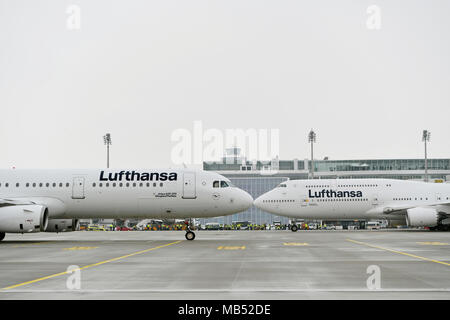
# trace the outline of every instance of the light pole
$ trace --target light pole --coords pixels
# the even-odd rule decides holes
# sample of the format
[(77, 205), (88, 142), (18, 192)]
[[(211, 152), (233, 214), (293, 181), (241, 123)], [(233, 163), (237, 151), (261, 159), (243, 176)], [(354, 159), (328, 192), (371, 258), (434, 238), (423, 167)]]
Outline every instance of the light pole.
[(104, 142), (104, 143), (107, 147), (107, 168), (109, 168), (109, 147), (112, 143), (111, 137), (110, 133), (105, 133), (107, 134), (103, 136)]
[(316, 141), (316, 133), (315, 133), (312, 128), (308, 135), (308, 141), (311, 145), (311, 178), (314, 179), (314, 159), (313, 146)]
[[(111, 134), (110, 133), (106, 133), (103, 137), (104, 143), (107, 147), (107, 168), (109, 168), (109, 148), (112, 143), (111, 136)], [(115, 219), (113, 223), (113, 231), (115, 231), (115, 227), (118, 223), (117, 224), (118, 219)]]
[(429, 181), (428, 170), (428, 166), (427, 149), (427, 142), (431, 141), (430, 140), (431, 133), (427, 130), (423, 130), (423, 132), (422, 141), (424, 142), (425, 150), (425, 181), (427, 182)]

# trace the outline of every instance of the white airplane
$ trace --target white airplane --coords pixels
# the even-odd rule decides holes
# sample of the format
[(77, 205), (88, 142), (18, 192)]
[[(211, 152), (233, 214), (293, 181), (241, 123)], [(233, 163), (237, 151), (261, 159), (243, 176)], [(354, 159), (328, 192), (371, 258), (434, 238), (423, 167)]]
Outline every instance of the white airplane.
[[(6, 233), (56, 232), (75, 231), (79, 218), (195, 218), (201, 218), (228, 215), (247, 210), (252, 204), (254, 199), (246, 192), (233, 186), (230, 180), (216, 173), (203, 171), (166, 169), (162, 170), (112, 170), (108, 169), (90, 170), (12, 170), (0, 170), (0, 241), (4, 239)], [(194, 240), (195, 234), (188, 228), (185, 236), (187, 240)]]
[[(272, 190), (260, 196), (254, 201), (254, 205), (263, 210), (275, 214), (295, 218), (318, 220), (369, 219), (405, 220), (410, 227), (429, 227), (433, 230), (448, 230), (450, 226), (450, 184), (431, 183), (388, 179), (325, 179), (323, 180), (290, 180), (282, 183)], [(297, 226), (293, 224), (291, 231), (297, 231)]]

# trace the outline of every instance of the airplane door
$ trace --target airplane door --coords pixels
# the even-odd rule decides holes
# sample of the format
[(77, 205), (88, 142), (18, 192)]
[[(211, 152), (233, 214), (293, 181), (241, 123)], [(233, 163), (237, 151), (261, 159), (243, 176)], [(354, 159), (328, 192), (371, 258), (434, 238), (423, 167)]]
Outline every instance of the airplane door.
[(376, 195), (373, 195), (372, 200), (372, 204), (373, 206), (377, 206), (379, 203), (379, 198), (378, 194), (374, 194)]
[(301, 198), (301, 205), (302, 207), (306, 207), (308, 205), (309, 199), (306, 195), (303, 195)]
[(332, 191), (337, 191), (337, 181), (338, 183), (337, 179), (333, 179), (330, 184), (330, 187)]
[(72, 199), (83, 199), (85, 198), (84, 189), (84, 177), (74, 177), (73, 180), (72, 195)]
[(182, 198), (185, 199), (195, 199), (196, 197), (196, 178), (195, 173), (191, 172), (187, 172), (183, 173), (183, 194)]

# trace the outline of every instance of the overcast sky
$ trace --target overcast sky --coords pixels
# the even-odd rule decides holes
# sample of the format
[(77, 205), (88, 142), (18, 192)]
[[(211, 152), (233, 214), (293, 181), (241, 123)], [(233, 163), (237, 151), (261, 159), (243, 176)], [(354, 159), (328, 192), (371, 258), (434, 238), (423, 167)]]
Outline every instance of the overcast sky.
[[(111, 162), (112, 167), (172, 167), (171, 151), (176, 143), (171, 140), (172, 132), (181, 128), (193, 131), (194, 121), (202, 121), (203, 129), (280, 129), (279, 158), (286, 159), (309, 157), (307, 134), (312, 127), (317, 133), (316, 157), (333, 159), (386, 158), (418, 158), (423, 156), (422, 129), (432, 131), (429, 157), (450, 158), (450, 0), (421, 1), (309, 0), (223, 0), (97, 1), (0, 0), (0, 167), (39, 168), (89, 168), (105, 166), (105, 150), (102, 137), (107, 131), (112, 133)], [(381, 16), (367, 9), (372, 5), (381, 10)], [(78, 17), (71, 4), (80, 9), (80, 25), (76, 23)]]

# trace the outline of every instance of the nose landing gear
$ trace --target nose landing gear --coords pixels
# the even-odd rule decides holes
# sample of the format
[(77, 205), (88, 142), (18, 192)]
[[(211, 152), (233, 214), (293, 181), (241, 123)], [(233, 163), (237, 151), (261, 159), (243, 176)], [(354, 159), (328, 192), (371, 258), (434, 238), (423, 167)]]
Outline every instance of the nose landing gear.
[(186, 239), (191, 241), (195, 239), (195, 233), (189, 230), (189, 231), (186, 232), (185, 237)]
[(190, 225), (190, 221), (185, 221), (186, 227), (186, 232), (185, 236), (186, 240), (187, 240), (191, 241), (195, 239), (195, 233), (191, 230)]
[(296, 232), (298, 230), (298, 226), (296, 224), (292, 224), (294, 225), (291, 225), (291, 230), (292, 232)]

